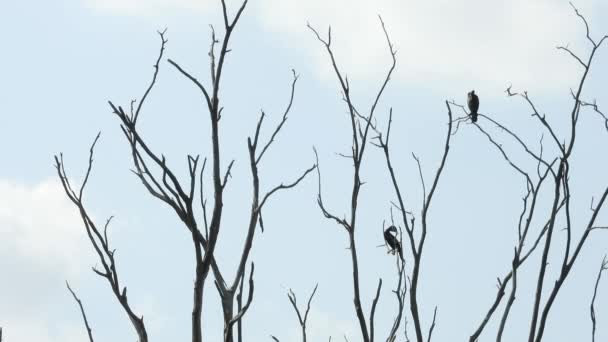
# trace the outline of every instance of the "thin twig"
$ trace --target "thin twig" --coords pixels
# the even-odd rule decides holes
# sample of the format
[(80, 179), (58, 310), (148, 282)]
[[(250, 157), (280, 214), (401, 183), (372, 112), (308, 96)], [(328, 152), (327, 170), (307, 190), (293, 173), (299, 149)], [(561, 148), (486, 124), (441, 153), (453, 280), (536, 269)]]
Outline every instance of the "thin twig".
[[(92, 330), (90, 327), (83, 305), (81, 301), (76, 294), (71, 288), (68, 282), (66, 280), (66, 285), (69, 291), (78, 305), (86, 328), (89, 339), (90, 342), (94, 342), (94, 339), (92, 334)], [(0, 342), (1, 342), (1, 329), (0, 327)]]

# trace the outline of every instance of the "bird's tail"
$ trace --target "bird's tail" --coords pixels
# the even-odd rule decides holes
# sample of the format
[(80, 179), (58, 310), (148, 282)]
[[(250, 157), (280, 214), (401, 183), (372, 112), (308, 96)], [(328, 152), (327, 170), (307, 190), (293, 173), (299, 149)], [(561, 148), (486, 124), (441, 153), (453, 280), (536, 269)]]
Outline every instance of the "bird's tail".
[(471, 119), (473, 123), (476, 123), (478, 118), (478, 113), (476, 112), (472, 112), (471, 115)]

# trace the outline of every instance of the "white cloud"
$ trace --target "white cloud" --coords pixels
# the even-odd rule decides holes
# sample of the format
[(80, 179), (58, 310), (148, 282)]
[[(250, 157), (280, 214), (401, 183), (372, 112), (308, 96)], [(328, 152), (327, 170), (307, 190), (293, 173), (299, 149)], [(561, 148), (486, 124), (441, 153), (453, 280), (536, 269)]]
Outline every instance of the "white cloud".
[[(300, 51), (306, 60), (310, 60), (319, 77), (325, 81), (334, 76), (324, 50), (305, 26), (308, 21), (325, 35), (328, 25), (332, 25), (334, 50), (342, 69), (352, 78), (380, 81), (390, 62), (385, 40), (376, 14), (382, 15), (398, 52), (398, 66), (395, 76), (401, 80), (427, 88), (438, 90), (472, 88), (500, 93), (511, 83), (518, 89), (527, 89), (533, 92), (558, 90), (567, 91), (579, 75), (578, 65), (564, 53), (554, 49), (558, 45), (584, 41), (583, 26), (566, 1), (542, 0), (516, 0), (505, 2), (481, 0), (436, 0), (432, 1), (400, 0), (264, 0), (250, 3), (246, 15), (255, 15), (265, 29), (282, 37), (293, 50)], [(92, 8), (110, 13), (143, 16), (154, 14), (166, 15), (168, 11), (182, 12), (215, 10), (219, 19), (219, 0), (83, 0)], [(575, 3), (589, 18), (602, 7), (602, 0), (580, 0)], [(226, 1), (229, 9), (240, 5), (241, 0)], [(581, 46), (580, 54), (589, 52)], [(602, 23), (596, 19), (594, 28)]]
[[(0, 179), (0, 268), (2, 272), (0, 279), (0, 324), (3, 328), (4, 339), (8, 341), (71, 342), (86, 340), (85, 328), (79, 320), (78, 312), (67, 292), (64, 281), (68, 278), (72, 284), (78, 286), (81, 281), (82, 270), (87, 270), (91, 262), (90, 253), (86, 251), (89, 247), (80, 218), (76, 209), (66, 196), (58, 179), (51, 178), (34, 184), (26, 184), (6, 179)], [(61, 318), (65, 313), (65, 305), (57, 305), (58, 301), (66, 304), (74, 313), (73, 317)]]
[(75, 207), (67, 198), (57, 179), (50, 179), (34, 185), (25, 185), (8, 180), (0, 179), (0, 250), (9, 255), (16, 255), (40, 266), (66, 272), (74, 272), (82, 262), (80, 258), (87, 247), (82, 224)]
[[(555, 49), (556, 45), (584, 40), (582, 25), (567, 3), (550, 0), (517, 0), (506, 2), (479, 0), (438, 0), (434, 1), (396, 0), (364, 1), (342, 0), (267, 0), (260, 4), (260, 19), (267, 29), (286, 35), (297, 49), (314, 49), (303, 53), (314, 58), (319, 74), (334, 77), (329, 69), (329, 61), (322, 47), (305, 27), (307, 20), (323, 34), (327, 34), (327, 25), (332, 24), (333, 43), (337, 58), (351, 79), (358, 77), (380, 80), (390, 61), (384, 38), (376, 14), (381, 14), (398, 51), (398, 78), (433, 89), (445, 89), (446, 85), (450, 87), (485, 87), (503, 90), (511, 82), (518, 87), (539, 90), (561, 89), (566, 91), (579, 70), (576, 64)], [(589, 0), (583, 3), (591, 4), (598, 0)]]

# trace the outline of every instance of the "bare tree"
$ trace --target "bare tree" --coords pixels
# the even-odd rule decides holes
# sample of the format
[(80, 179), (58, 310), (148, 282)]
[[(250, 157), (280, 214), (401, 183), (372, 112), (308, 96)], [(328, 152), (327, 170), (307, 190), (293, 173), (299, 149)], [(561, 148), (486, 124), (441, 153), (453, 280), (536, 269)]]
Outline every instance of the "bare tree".
[[(183, 223), (192, 240), (196, 264), (191, 327), (193, 342), (202, 342), (201, 329), (204, 285), (211, 268), (216, 279), (215, 283), (221, 298), (224, 320), (224, 341), (233, 342), (233, 326), (238, 323), (239, 341), (241, 341), (241, 321), (251, 304), (254, 290), (254, 265), (251, 261), (247, 299), (243, 305), (243, 285), (245, 273), (258, 221), (263, 230), (262, 210), (272, 196), (278, 192), (295, 187), (315, 168), (315, 164), (300, 174), (294, 181), (277, 185), (264, 194), (260, 195), (260, 179), (258, 168), (264, 155), (269, 149), (286, 122), (294, 100), (295, 88), (298, 77), (294, 70), (289, 101), (281, 120), (265, 142), (261, 136), (262, 124), (266, 114), (262, 111), (253, 136), (248, 138), (247, 143), (252, 180), (253, 196), (247, 234), (234, 280), (227, 284), (214, 256), (214, 252), (222, 221), (224, 191), (231, 174), (234, 159), (223, 172), (221, 167), (219, 123), (223, 108), (219, 102), (220, 82), (225, 61), (229, 50), (229, 40), (247, 4), (247, 0), (243, 1), (234, 18), (230, 21), (225, 0), (221, 0), (225, 33), (221, 41), (216, 38), (215, 30), (211, 26), (210, 63), (212, 85), (208, 88), (173, 60), (167, 60), (181, 74), (191, 81), (201, 92), (207, 105), (211, 124), (212, 166), (214, 199), (210, 222), (207, 218), (207, 203), (203, 189), (203, 173), (208, 159), (204, 159), (199, 172), (199, 156), (187, 155), (189, 178), (185, 181), (180, 181), (168, 163), (164, 155), (154, 152), (137, 124), (145, 102), (156, 83), (167, 42), (164, 31), (159, 33), (161, 44), (152, 79), (139, 102), (132, 100), (128, 114), (122, 107), (109, 102), (113, 113), (120, 119), (121, 127), (130, 149), (135, 174), (150, 194), (170, 207)], [(91, 147), (88, 169), (83, 183), (77, 194), (73, 189), (64, 170), (63, 156), (55, 157), (57, 170), (67, 195), (78, 208), (89, 237), (103, 267), (101, 271), (94, 269), (97, 274), (107, 279), (116, 297), (127, 313), (133, 324), (141, 342), (149, 341), (143, 319), (136, 315), (127, 301), (126, 288), (119, 283), (114, 256), (115, 250), (111, 249), (107, 233), (109, 220), (101, 233), (87, 212), (82, 201), (83, 192), (92, 168), (93, 148), (98, 139), (99, 134)], [(200, 204), (204, 221), (202, 226), (197, 222), (195, 201), (197, 194), (197, 185), (200, 190)], [(239, 289), (237, 297), (238, 312), (234, 313), (234, 299)], [(215, 44), (222, 44), (216, 59)], [(88, 323), (85, 317), (85, 324), (92, 340)], [(80, 306), (81, 301), (72, 293)]]
[[(394, 167), (390, 136), (393, 122), (393, 109), (389, 109), (386, 130), (379, 128), (376, 122), (379, 103), (396, 67), (396, 52), (381, 16), (379, 21), (392, 59), (367, 112), (361, 111), (355, 106), (348, 77), (340, 67), (333, 49), (331, 27), (325, 37), (309, 24), (308, 28), (325, 49), (338, 82), (347, 109), (350, 126), (350, 155), (341, 155), (352, 160), (352, 183), (349, 200), (350, 212), (345, 215), (334, 214), (324, 203), (318, 153), (315, 148), (316, 163), (286, 182), (262, 191), (260, 169), (263, 157), (278, 138), (286, 123), (294, 101), (298, 76), (294, 70), (287, 104), (279, 121), (264, 139), (262, 129), (267, 114), (262, 110), (253, 132), (247, 139), (248, 164), (251, 175), (252, 200), (250, 210), (243, 214), (248, 220), (243, 248), (233, 250), (239, 259), (230, 280), (214, 255), (222, 224), (225, 191), (235, 160), (221, 166), (222, 146), (219, 126), (223, 108), (220, 98), (222, 73), (230, 48), (230, 39), (248, 2), (244, 0), (231, 20), (225, 1), (221, 0), (223, 20), (223, 38), (218, 38), (212, 25), (209, 52), (210, 85), (206, 85), (174, 60), (168, 59), (168, 63), (199, 90), (207, 108), (211, 125), (210, 140), (212, 152), (210, 159), (213, 184), (212, 210), (209, 216), (203, 181), (208, 158), (201, 160), (199, 155), (187, 155), (188, 177), (180, 179), (164, 155), (154, 151), (137, 123), (145, 103), (157, 81), (167, 42), (164, 31), (159, 33), (161, 43), (152, 78), (139, 101), (132, 101), (128, 110), (109, 101), (113, 114), (117, 116), (130, 150), (134, 173), (150, 195), (160, 200), (176, 214), (192, 242), (195, 260), (191, 329), (191, 342), (203, 342), (202, 313), (205, 283), (211, 271), (221, 300), (224, 342), (235, 342), (234, 326), (237, 342), (243, 342), (243, 318), (252, 304), (254, 293), (254, 263), (250, 258), (257, 227), (264, 231), (263, 208), (276, 193), (293, 188), (316, 169), (318, 177), (317, 203), (324, 217), (344, 228), (348, 237), (352, 271), (354, 309), (363, 342), (373, 342), (377, 333), (374, 320), (383, 285), (380, 277), (366, 315), (360, 285), (360, 276), (356, 241), (357, 219), (362, 181), (361, 171), (365, 160), (368, 144), (375, 145), (382, 154), (392, 190), (389, 199), (392, 226), (398, 226), (400, 243), (405, 243), (410, 257), (395, 257), (395, 287), (392, 291), (397, 309), (393, 320), (387, 330), (386, 342), (396, 342), (401, 329), (408, 342), (408, 304), (416, 342), (430, 342), (437, 324), (438, 307), (434, 307), (432, 319), (421, 318), (422, 306), (419, 294), (423, 256), (431, 221), (431, 206), (440, 188), (440, 180), (446, 167), (452, 139), (461, 125), (474, 128), (521, 178), (525, 188), (521, 210), (514, 224), (517, 235), (510, 264), (502, 277), (498, 277), (497, 292), (487, 311), (469, 338), (470, 342), (478, 341), (491, 319), (499, 315), (495, 340), (502, 341), (523, 280), (521, 267), (535, 267), (527, 262), (536, 250), (541, 250), (527, 342), (541, 342), (553, 303), (593, 231), (607, 228), (596, 223), (608, 195), (608, 185), (603, 189), (588, 218), (578, 241), (573, 240), (574, 221), (572, 212), (571, 171), (581, 109), (587, 108), (599, 115), (608, 131), (608, 118), (600, 110), (596, 101), (584, 101), (583, 90), (597, 52), (608, 36), (596, 40), (591, 37), (587, 20), (573, 5), (575, 13), (584, 24), (591, 50), (587, 58), (580, 57), (566, 46), (557, 47), (569, 54), (583, 69), (577, 88), (572, 93), (572, 108), (568, 115), (569, 136), (561, 137), (526, 91), (517, 92), (508, 87), (506, 96), (521, 98), (533, 113), (533, 119), (550, 139), (554, 155), (546, 151), (542, 137), (539, 152), (516, 132), (487, 113), (478, 113), (480, 120), (469, 124), (470, 116), (465, 107), (453, 101), (446, 101), (447, 129), (439, 151), (439, 164), (432, 172), (428, 188), (420, 157), (414, 154), (422, 195), (419, 214), (409, 210), (408, 196)], [(101, 266), (92, 269), (108, 283), (115, 298), (131, 322), (140, 342), (148, 342), (148, 336), (143, 317), (127, 300), (127, 286), (119, 278), (119, 267), (107, 233), (112, 217), (101, 228), (90, 216), (83, 200), (84, 191), (92, 171), (94, 148), (99, 138), (97, 134), (89, 151), (88, 165), (81, 187), (73, 187), (66, 172), (62, 153), (55, 157), (55, 167), (66, 194), (78, 210), (90, 243)], [(563, 222), (566, 241), (562, 257), (550, 263), (561, 265), (553, 287), (546, 286), (551, 248)], [(298, 318), (303, 342), (307, 342), (307, 319), (318, 283), (308, 299), (305, 310), (298, 308), (295, 292), (289, 290), (288, 298)], [(534, 162), (534, 168), (518, 163), (503, 146), (504, 135)], [(598, 273), (590, 307), (593, 337), (595, 341), (596, 319), (594, 305), (602, 272), (608, 268), (605, 259)], [(66, 282), (67, 288), (78, 305), (91, 342), (93, 335), (81, 300)], [(454, 118), (454, 108), (460, 108), (464, 116)], [(502, 135), (494, 134), (490, 128), (498, 128)], [(393, 209), (397, 210), (397, 223), (393, 215)], [(196, 220), (200, 211), (203, 221)]]
[[(497, 341), (501, 340), (507, 319), (514, 301), (517, 288), (517, 271), (523, 264), (531, 253), (539, 246), (543, 247), (530, 323), (529, 342), (541, 342), (551, 308), (562, 286), (567, 278), (592, 231), (601, 228), (595, 222), (608, 194), (608, 186), (601, 193), (599, 201), (592, 211), (578, 243), (572, 240), (573, 221), (571, 209), (570, 176), (571, 162), (577, 134), (579, 115), (583, 107), (590, 106), (601, 115), (595, 102), (591, 104), (582, 100), (583, 89), (597, 52), (608, 35), (596, 41), (590, 36), (588, 23), (584, 16), (572, 5), (576, 15), (580, 18), (586, 29), (586, 37), (592, 48), (585, 61), (566, 46), (559, 46), (558, 49), (566, 51), (582, 66), (583, 72), (576, 89), (572, 94), (573, 102), (568, 121), (570, 134), (569, 139), (560, 139), (553, 126), (539, 110), (527, 92), (514, 92), (510, 86), (505, 92), (511, 97), (516, 96), (522, 98), (532, 111), (532, 115), (549, 135), (558, 154), (551, 161), (543, 157), (543, 144), (542, 139), (540, 153), (533, 152), (527, 143), (514, 132), (487, 115), (482, 115), (489, 123), (498, 127), (509, 136), (531, 157), (537, 162), (536, 181), (532, 180), (531, 172), (524, 171), (524, 167), (517, 165), (504, 150), (501, 145), (483, 128), (481, 123), (475, 125), (499, 151), (511, 167), (524, 177), (528, 191), (523, 199), (523, 206), (518, 225), (519, 242), (515, 249), (515, 254), (510, 272), (498, 282), (499, 290), (495, 300), (482, 322), (471, 336), (470, 341), (476, 341), (495, 312), (504, 296), (507, 285), (511, 282), (511, 293), (504, 309), (497, 336)], [(558, 261), (561, 266), (558, 276), (548, 294), (546, 301), (542, 304), (546, 274), (550, 251), (561, 212), (561, 220), (565, 221), (566, 241), (562, 259)], [(525, 252), (523, 248), (533, 219), (538, 216), (547, 218), (529, 249)], [(549, 212), (544, 212), (536, 210), (542, 185), (548, 186), (546, 191), (552, 193)], [(467, 120), (466, 116), (457, 120)], [(546, 183), (547, 178), (553, 181)]]
[[(329, 55), (333, 67), (340, 84), (344, 100), (348, 106), (351, 124), (352, 136), (352, 155), (345, 156), (353, 160), (354, 178), (351, 200), (351, 211), (349, 220), (339, 218), (326, 209), (322, 201), (320, 173), (319, 168), (319, 188), (318, 203), (325, 217), (334, 221), (344, 227), (349, 236), (349, 248), (351, 252), (353, 269), (354, 299), (355, 307), (364, 342), (374, 341), (374, 330), (373, 317), (381, 289), (382, 282), (381, 278), (373, 301), (368, 325), (362, 310), (359, 289), (358, 261), (354, 235), (355, 233), (358, 198), (361, 184), (360, 170), (366, 145), (369, 141), (370, 131), (374, 132), (377, 142), (371, 142), (383, 151), (398, 203), (394, 204), (401, 214), (402, 223), (405, 229), (413, 259), (409, 300), (412, 317), (416, 333), (416, 342), (424, 342), (424, 335), (419, 311), (417, 290), (419, 285), (420, 265), (428, 227), (428, 215), (429, 209), (447, 159), (452, 131), (452, 112), (450, 106), (446, 101), (448, 112), (448, 129), (441, 162), (436, 172), (430, 189), (427, 196), (426, 188), (419, 159), (414, 156), (418, 163), (422, 185), (424, 192), (421, 216), (422, 226), (419, 238), (414, 231), (415, 216), (405, 208), (404, 198), (392, 166), (389, 149), (389, 141), (392, 119), (392, 108), (390, 111), (386, 138), (373, 122), (376, 108), (386, 86), (396, 66), (396, 53), (386, 30), (384, 23), (380, 17), (381, 23), (393, 62), (376, 96), (368, 114), (363, 115), (356, 109), (350, 95), (350, 85), (347, 77), (342, 75), (331, 47), (331, 28), (328, 32), (327, 38), (323, 39), (315, 29), (308, 25), (318, 39), (325, 47)], [(405, 294), (404, 265), (397, 263), (398, 284), (397, 288), (394, 292), (398, 303), (398, 312), (389, 334), (387, 341), (395, 341), (402, 316)], [(429, 342), (435, 325), (437, 308), (435, 308), (432, 324), (429, 329), (427, 341)]]
[[(596, 53), (608, 35), (597, 41), (591, 38), (587, 21), (573, 5), (575, 13), (584, 23), (592, 50), (585, 62), (567, 47), (561, 46), (557, 48), (566, 51), (577, 60), (584, 70), (577, 89), (572, 94), (574, 102), (570, 117), (570, 137), (567, 143), (562, 143), (555, 130), (545, 117), (540, 114), (527, 92), (517, 93), (507, 88), (507, 96), (520, 96), (529, 105), (542, 128), (547, 131), (559, 152), (557, 156), (549, 159), (544, 156), (542, 138), (540, 153), (536, 152), (519, 135), (486, 114), (479, 114), (490, 123), (499, 128), (515, 141), (536, 163), (536, 175), (516, 163), (491, 133), (481, 124), (473, 124), (502, 155), (510, 167), (523, 177), (527, 188), (517, 226), (518, 238), (510, 271), (503, 277), (498, 279), (498, 294), (483, 320), (471, 336), (470, 341), (477, 341), (479, 337), (505, 297), (507, 286), (511, 285), (510, 294), (502, 312), (496, 338), (501, 341), (517, 292), (517, 271), (539, 246), (543, 246), (530, 327), (529, 342), (541, 341), (551, 307), (556, 297), (592, 231), (601, 228), (595, 222), (608, 194), (608, 188), (601, 194), (599, 203), (592, 209), (592, 214), (578, 244), (572, 241), (572, 221), (570, 209), (570, 162), (575, 141), (580, 110), (584, 107), (590, 107), (606, 121), (606, 117), (598, 108), (597, 101), (589, 102), (582, 100), (583, 88)], [(429, 209), (447, 159), (450, 145), (450, 137), (455, 134), (460, 124), (468, 121), (470, 117), (464, 107), (454, 102), (446, 102), (449, 121), (447, 135), (440, 164), (436, 171), (428, 195), (419, 158), (414, 155), (419, 171), (423, 192), (422, 209), (420, 214), (421, 228), (416, 232), (416, 216), (406, 209), (405, 198), (392, 165), (389, 142), (392, 120), (392, 109), (389, 115), (388, 126), (384, 135), (375, 125), (374, 110), (387, 82), (383, 84), (369, 114), (361, 115), (355, 107), (349, 93), (350, 87), (347, 77), (343, 76), (331, 47), (331, 28), (325, 39), (309, 25), (318, 40), (325, 46), (340, 84), (344, 100), (348, 106), (352, 133), (352, 155), (344, 156), (353, 159), (354, 177), (350, 219), (343, 219), (329, 211), (323, 204), (319, 169), (319, 193), (318, 202), (324, 216), (344, 227), (349, 235), (352, 260), (355, 308), (364, 341), (373, 341), (373, 332), (368, 334), (368, 326), (373, 326), (372, 319), (368, 325), (362, 311), (359, 289), (358, 261), (354, 238), (357, 203), (361, 182), (359, 173), (369, 129), (376, 132), (377, 145), (383, 151), (397, 201), (394, 205), (400, 212), (413, 259), (409, 297), (409, 304), (417, 342), (425, 341), (417, 294), (421, 260), (428, 230), (428, 217)], [(566, 224), (567, 241), (560, 273), (543, 306), (541, 302), (549, 252), (558, 216), (563, 213)], [(539, 197), (543, 189), (552, 189), (553, 195), (549, 213), (539, 212)], [(544, 216), (548, 217), (531, 238), (535, 218)], [(460, 107), (466, 115), (453, 120), (451, 105)], [(436, 323), (436, 307), (427, 336), (428, 341), (431, 337)], [(388, 81), (395, 64), (395, 53), (387, 36), (393, 63), (386, 79)], [(397, 301), (401, 307), (403, 302), (398, 296)], [(393, 329), (388, 340), (395, 337)]]
[(358, 260), (355, 239), (356, 223), (359, 193), (362, 184), (360, 174), (364, 153), (370, 137), (371, 124), (378, 103), (395, 68), (396, 63), (395, 52), (381, 17), (381, 23), (392, 59), (392, 63), (367, 115), (363, 119), (359, 116), (351, 98), (348, 78), (342, 74), (337, 64), (331, 45), (331, 27), (329, 28), (327, 38), (322, 38), (318, 32), (309, 24), (309, 28), (323, 45), (329, 56), (336, 75), (339, 81), (343, 96), (348, 108), (352, 134), (352, 155), (347, 156), (353, 160), (354, 176), (351, 197), (351, 210), (349, 219), (341, 219), (327, 210), (323, 203), (321, 191), (321, 175), (319, 167), (317, 167), (319, 179), (317, 202), (325, 217), (336, 222), (346, 230), (349, 238), (349, 247), (351, 254), (353, 273), (354, 303), (357, 317), (364, 342), (373, 342), (373, 317), (383, 281), (380, 278), (370, 314), (368, 323), (363, 310), (360, 293)]

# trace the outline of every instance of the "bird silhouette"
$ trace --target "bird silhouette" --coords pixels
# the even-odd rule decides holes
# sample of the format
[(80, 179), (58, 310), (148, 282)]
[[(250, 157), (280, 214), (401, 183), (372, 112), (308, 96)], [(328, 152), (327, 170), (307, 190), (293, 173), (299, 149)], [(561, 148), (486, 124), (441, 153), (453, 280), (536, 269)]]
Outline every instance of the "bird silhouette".
[(383, 235), (386, 242), (389, 246), (392, 249), (388, 252), (394, 254), (396, 250), (397, 251), (399, 255), (401, 260), (403, 260), (402, 247), (400, 242), (397, 238), (397, 228), (393, 225), (392, 225), (385, 230)]
[(472, 90), (472, 91), (468, 93), (467, 102), (468, 107), (470, 111), (470, 113), (471, 119), (473, 123), (477, 122), (478, 116), (479, 103), (479, 99), (474, 90)]

